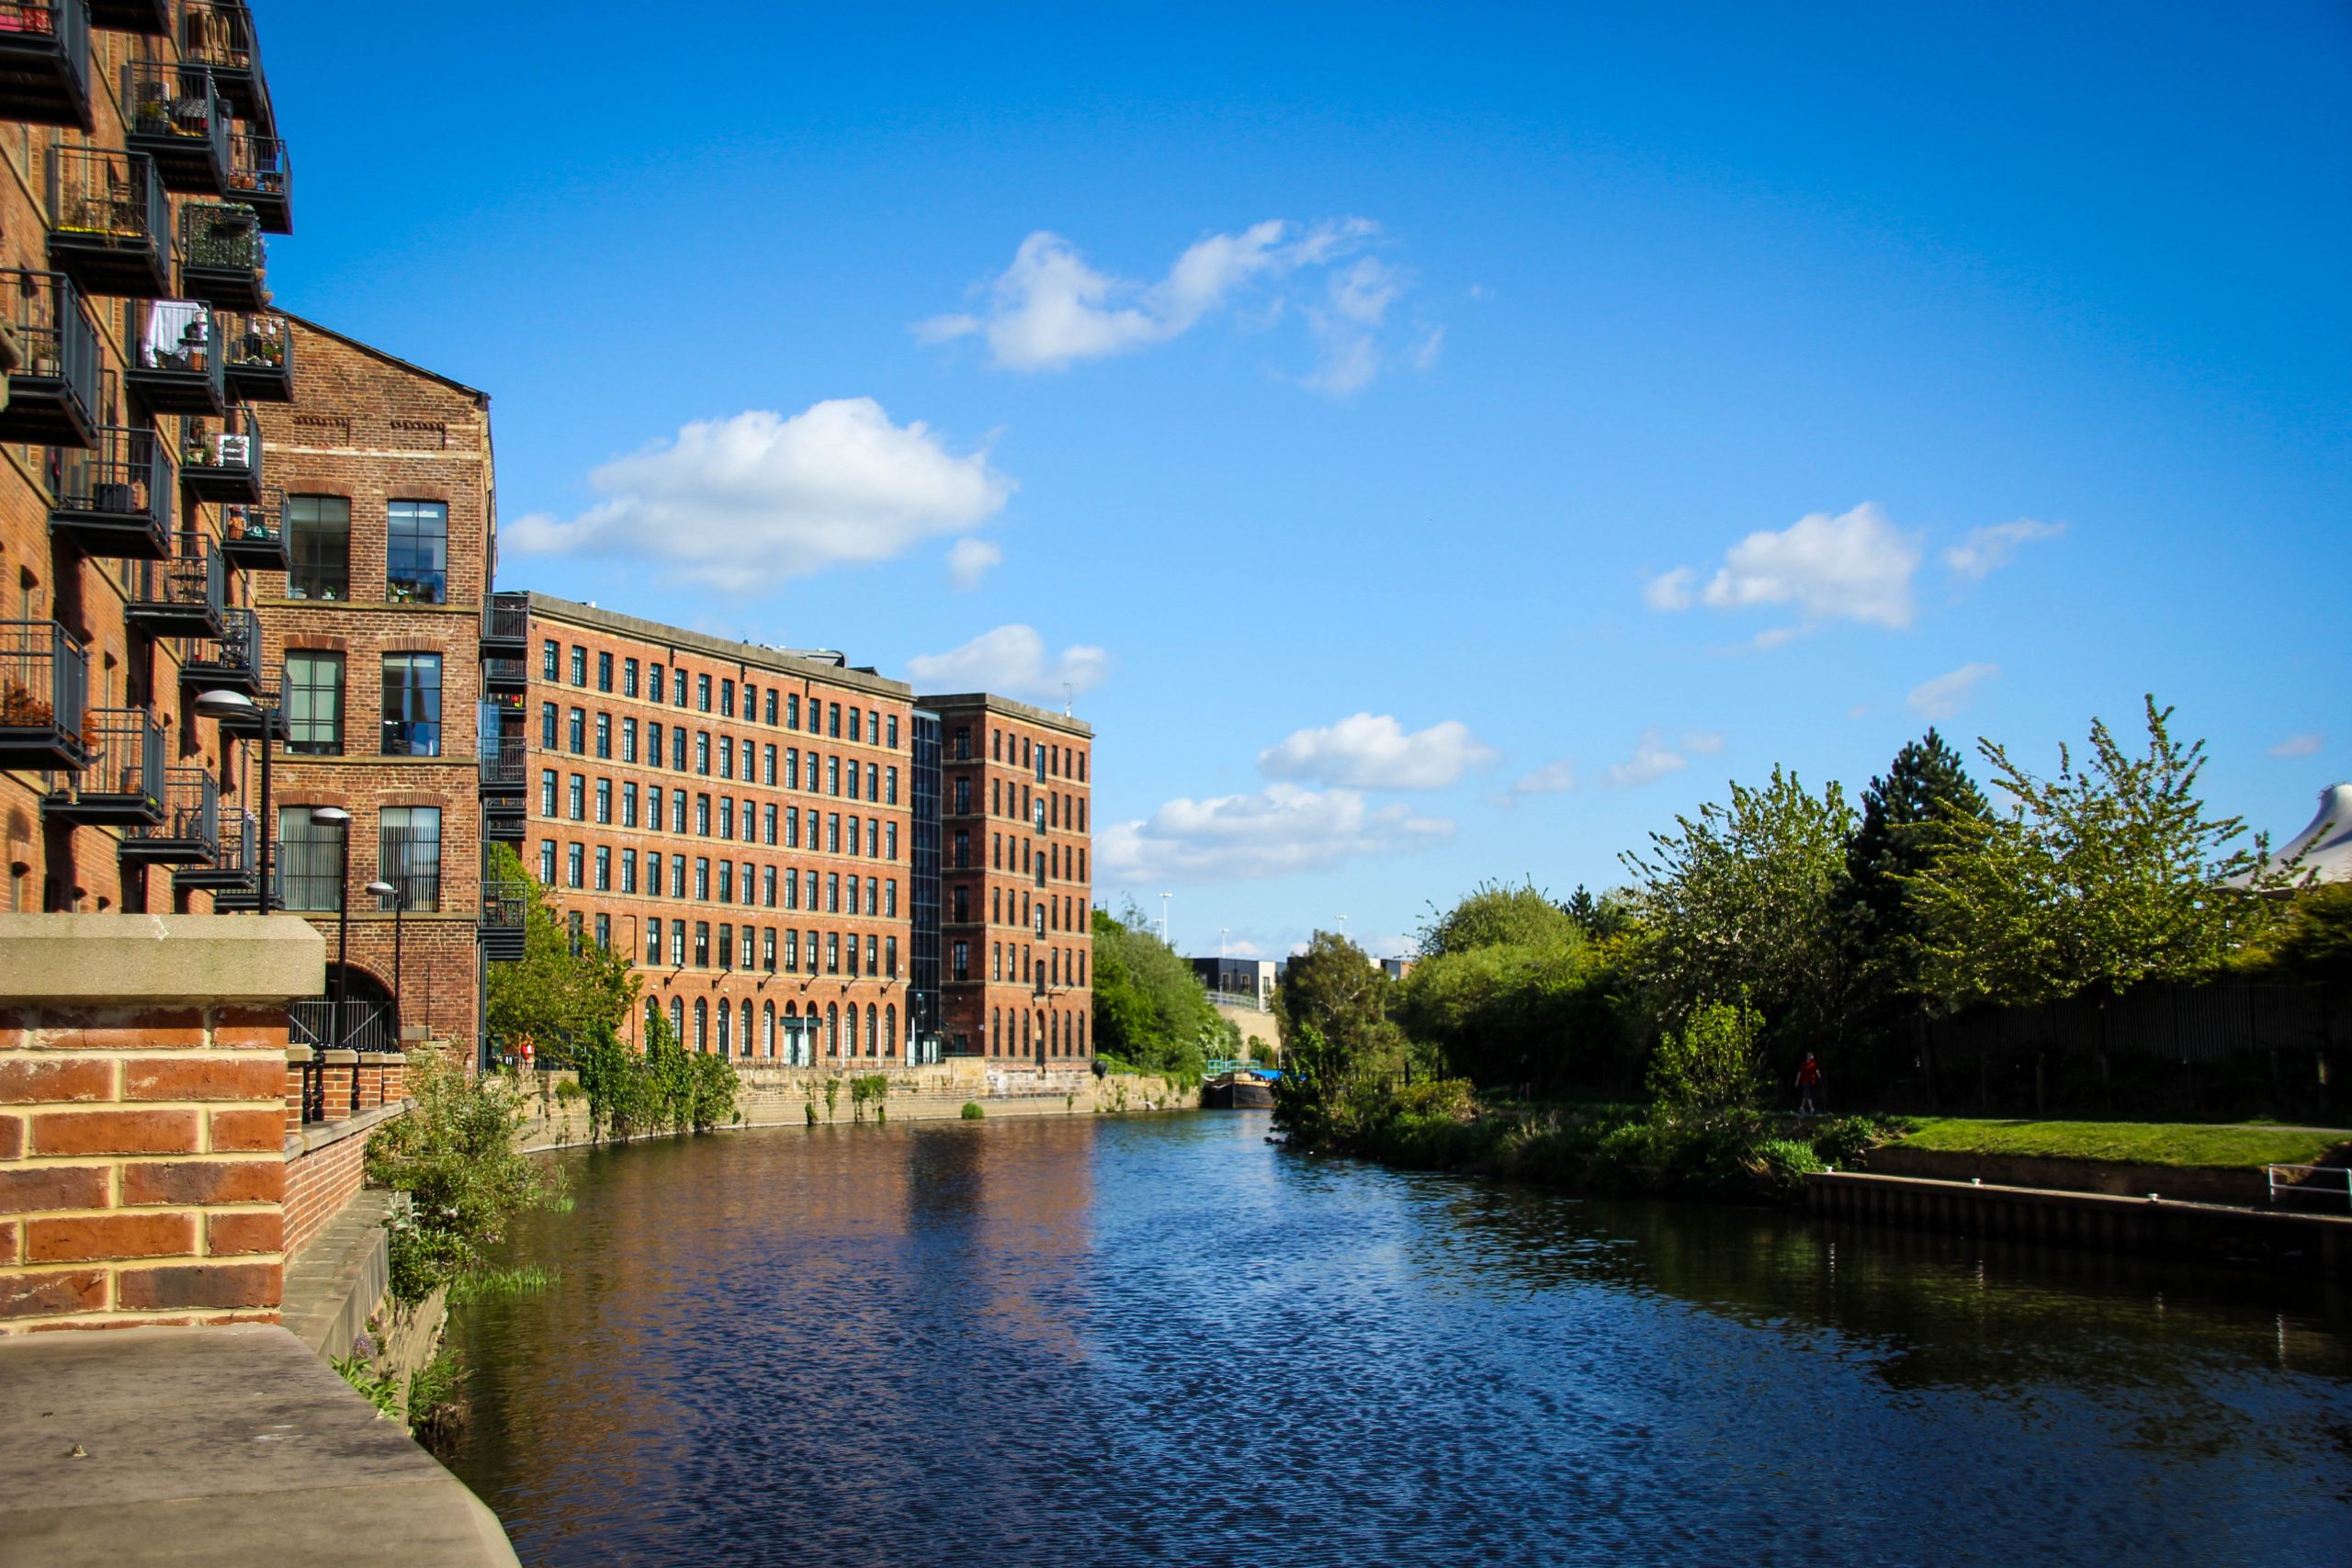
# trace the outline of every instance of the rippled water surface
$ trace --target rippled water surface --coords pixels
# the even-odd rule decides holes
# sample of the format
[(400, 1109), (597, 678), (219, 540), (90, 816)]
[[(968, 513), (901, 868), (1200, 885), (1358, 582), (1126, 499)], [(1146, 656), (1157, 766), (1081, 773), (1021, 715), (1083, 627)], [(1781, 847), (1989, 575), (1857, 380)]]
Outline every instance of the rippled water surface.
[(454, 1336), (471, 1364), (476, 1426), (455, 1467), (501, 1515), (525, 1563), (1051, 1563), (2070, 1562), (2352, 1563), (2352, 1348), (2343, 1305), (2300, 1283), (2167, 1277), (2114, 1260), (1990, 1249), (1962, 1240), (1818, 1226), (1800, 1216), (1657, 1204), (1611, 1204), (1290, 1156), (1266, 1145), (1261, 1114), (1206, 1114), (772, 1131), (563, 1156), (578, 1205), (524, 1225), (514, 1256), (561, 1270), (555, 1290), (463, 1312)]

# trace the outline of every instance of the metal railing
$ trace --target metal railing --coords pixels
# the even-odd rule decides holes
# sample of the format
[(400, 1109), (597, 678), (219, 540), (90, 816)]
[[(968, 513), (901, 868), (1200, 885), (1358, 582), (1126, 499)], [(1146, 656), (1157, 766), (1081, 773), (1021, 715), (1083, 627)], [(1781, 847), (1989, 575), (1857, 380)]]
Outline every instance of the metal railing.
[(254, 27), (248, 6), (241, 0), (184, 0), (181, 12), (181, 52), (183, 57), (210, 68), (250, 71), (259, 62)]
[(131, 348), (131, 375), (151, 371), (202, 377), (211, 389), (216, 405), (225, 397), (224, 357), (220, 349), (219, 323), (209, 308), (197, 300), (162, 299), (129, 302), (126, 309)]
[(480, 787), (520, 790), (526, 785), (528, 750), (526, 735), (501, 734), (494, 737), (483, 736), (479, 749)]
[(518, 642), (526, 639), (528, 632), (528, 611), (527, 595), (502, 592), (492, 594), (484, 606), (482, 637), (486, 640)]
[(285, 203), (290, 193), (290, 161), (284, 140), (242, 128), (232, 132), (228, 185), (232, 195), (244, 197), (256, 206), (263, 202)]
[(530, 903), (528, 884), (524, 882), (485, 880), (481, 886), (479, 926), (485, 931), (523, 931), (526, 927)]
[(223, 311), (218, 319), (225, 367), (230, 374), (254, 377), (290, 378), (293, 348), (291, 333), (283, 315), (266, 311)]
[(180, 248), (182, 267), (209, 272), (249, 274), (257, 281), (266, 265), (266, 250), (257, 217), (251, 209), (241, 204), (189, 202), (181, 209)]
[(60, 273), (16, 269), (0, 271), (0, 311), (18, 350), (16, 375), (61, 381), (85, 423), (94, 423), (93, 412), (98, 405), (100, 354), (98, 331), (72, 280)]
[(274, 545), (283, 543), (283, 490), (268, 489), (259, 502), (235, 502), (224, 504), (220, 515), (224, 539), (232, 543), (243, 540), (263, 545)]
[(165, 558), (128, 562), (125, 574), (126, 613), (135, 619), (163, 615), (188, 618), (198, 615), (218, 625), (226, 614), (226, 576), (223, 559), (209, 536), (182, 535), (176, 542), (180, 552)]
[(145, 155), (95, 148), (59, 145), (51, 148), (48, 171), (48, 214), (52, 231), (122, 249), (156, 249), (167, 271), (171, 249), (168, 204), (164, 188), (151, 162)]
[(263, 677), (263, 637), (257, 614), (250, 608), (232, 605), (221, 612), (221, 633), (218, 637), (187, 639), (181, 644), (182, 679), (202, 689), (213, 684), (257, 687)]
[(253, 811), (220, 812), (216, 787), (214, 810), (217, 825), (210, 859), (201, 863), (184, 865), (174, 872), (175, 888), (199, 888), (224, 895), (242, 889), (249, 897), (257, 870), (258, 815)]
[(492, 655), (482, 659), (484, 685), (496, 688), (520, 687), (527, 684), (527, 662), (522, 656)]
[(89, 89), (90, 23), (85, 0), (9, 0), (0, 6), (0, 60), (18, 74), (38, 62), (51, 62), (65, 73), (73, 97), (86, 107)]
[(218, 784), (209, 773), (202, 767), (167, 768), (164, 773), (162, 820), (132, 828), (125, 836), (125, 854), (137, 854), (140, 846), (151, 846), (163, 842), (189, 847), (209, 860), (220, 852), (220, 838)]
[(82, 715), (81, 736), (85, 761), (78, 771), (54, 775), (49, 799), (57, 806), (118, 805), (160, 812), (164, 804), (165, 733), (160, 719), (143, 709), (89, 708)]
[(252, 411), (241, 404), (231, 406), (222, 417), (186, 416), (180, 422), (181, 465), (184, 479), (191, 479), (203, 470), (259, 476), (264, 446)]
[(165, 445), (145, 429), (107, 425), (96, 432), (94, 446), (86, 449), (51, 448), (50, 481), (54, 513), (64, 513), (142, 522), (153, 543), (159, 547), (167, 542), (173, 513), (174, 475)]
[(366, 1053), (392, 1053), (401, 1049), (388, 1008), (375, 1001), (348, 1000), (343, 1003), (342, 1030), (339, 1037), (336, 1029), (336, 1005), (332, 998), (305, 998), (288, 1002), (289, 1042), (317, 1049), (339, 1048)]
[(62, 626), (52, 621), (0, 622), (0, 738), (21, 739), (53, 736), (78, 742), (84, 721), (88, 677), (87, 649)]
[(123, 64), (121, 106), (128, 145), (168, 156), (186, 149), (184, 155), (206, 160), (213, 172), (210, 184), (197, 188), (219, 189), (227, 174), (230, 155), (229, 113), (215, 88), (211, 73), (201, 65), (133, 60)]
[(2342, 1208), (2352, 1212), (2352, 1168), (2272, 1164), (2266, 1167), (2268, 1202), (2273, 1206), (2303, 1204), (2331, 1209)]

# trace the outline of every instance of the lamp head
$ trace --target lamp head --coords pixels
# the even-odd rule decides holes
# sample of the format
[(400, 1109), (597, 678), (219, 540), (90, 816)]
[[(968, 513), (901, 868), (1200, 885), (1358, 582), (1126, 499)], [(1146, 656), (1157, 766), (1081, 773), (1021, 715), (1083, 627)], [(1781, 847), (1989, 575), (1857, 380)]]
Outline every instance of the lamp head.
[(347, 828), (351, 820), (350, 813), (344, 808), (329, 806), (311, 808), (311, 818), (315, 823), (334, 827)]
[(400, 890), (386, 881), (377, 880), (367, 885), (362, 891), (379, 897), (397, 897)]
[(198, 694), (194, 702), (198, 715), (215, 719), (245, 716), (256, 710), (256, 705), (243, 694), (228, 690), (209, 690)]

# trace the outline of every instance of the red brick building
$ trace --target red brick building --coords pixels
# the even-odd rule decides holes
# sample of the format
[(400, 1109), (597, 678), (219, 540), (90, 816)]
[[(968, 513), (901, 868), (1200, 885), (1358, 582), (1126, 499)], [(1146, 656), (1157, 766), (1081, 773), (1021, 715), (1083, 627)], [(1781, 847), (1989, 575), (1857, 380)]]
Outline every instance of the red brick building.
[[(488, 396), (304, 319), (288, 317), (290, 345), (301, 373), (297, 400), (262, 415), (276, 519), (288, 554), (284, 569), (255, 572), (253, 586), (263, 633), (264, 700), (285, 715), (273, 785), (278, 882), (286, 908), (307, 913), (329, 940), (330, 996), (346, 897), (352, 1012), (345, 1037), (390, 1044), (392, 998), (410, 1035), (472, 1046), (479, 1036), (481, 837), (480, 740), (484, 614), (494, 562), (494, 478)], [(342, 877), (345, 829), (313, 820), (322, 806), (348, 811), (348, 878)], [(397, 934), (391, 899), (364, 891), (379, 880), (402, 890)]]
[(906, 1060), (911, 1025), (912, 705), (910, 689), (830, 653), (797, 652), (712, 637), (536, 592), (527, 595), (527, 670), (520, 711), (529, 741), (526, 864), (550, 889), (577, 938), (630, 953), (644, 980), (646, 1007), (662, 1010), (689, 1049), (805, 1064)]
[(1091, 726), (1069, 716), (999, 696), (968, 694), (920, 697), (919, 705), (940, 717), (942, 748), (942, 840), (943, 1030), (948, 1053), (986, 1056), (994, 1064), (1046, 1070), (1075, 1065), (1091, 1057)]

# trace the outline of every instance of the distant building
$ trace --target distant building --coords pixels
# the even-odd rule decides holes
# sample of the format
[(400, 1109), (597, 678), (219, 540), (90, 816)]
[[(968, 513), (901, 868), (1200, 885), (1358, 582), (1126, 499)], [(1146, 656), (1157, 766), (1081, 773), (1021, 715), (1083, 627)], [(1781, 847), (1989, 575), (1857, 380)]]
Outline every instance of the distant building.
[(1417, 959), (1410, 957), (1396, 957), (1380, 960), (1380, 966), (1388, 978), (1394, 981), (1401, 981), (1410, 973), (1417, 964)]
[(1190, 961), (1196, 977), (1206, 990), (1218, 995), (1249, 1000), (1261, 1010), (1269, 1006), (1276, 983), (1276, 965), (1274, 961), (1235, 957), (1195, 957)]

